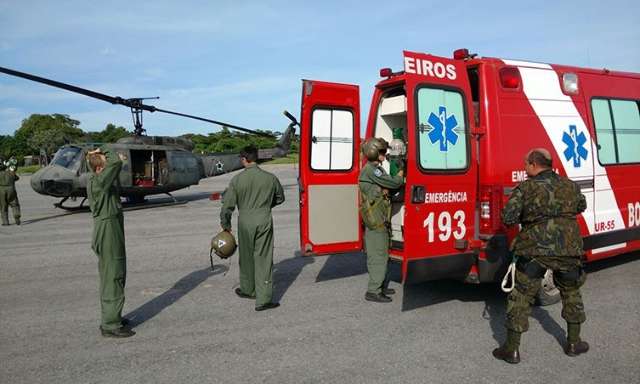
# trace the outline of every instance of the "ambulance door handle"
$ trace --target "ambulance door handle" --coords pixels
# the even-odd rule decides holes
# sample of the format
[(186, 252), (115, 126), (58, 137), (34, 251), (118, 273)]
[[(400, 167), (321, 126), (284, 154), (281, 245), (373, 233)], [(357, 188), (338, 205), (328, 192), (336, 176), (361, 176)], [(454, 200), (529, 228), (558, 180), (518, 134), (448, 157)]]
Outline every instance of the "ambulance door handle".
[(426, 190), (424, 186), (420, 185), (413, 185), (411, 188), (411, 202), (415, 204), (418, 204), (426, 202), (425, 201), (426, 194)]

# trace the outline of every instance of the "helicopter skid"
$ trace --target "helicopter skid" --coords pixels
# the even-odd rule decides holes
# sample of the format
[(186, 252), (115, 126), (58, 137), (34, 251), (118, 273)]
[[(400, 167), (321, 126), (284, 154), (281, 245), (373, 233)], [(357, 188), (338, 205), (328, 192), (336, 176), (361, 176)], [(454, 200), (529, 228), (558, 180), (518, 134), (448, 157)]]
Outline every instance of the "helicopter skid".
[[(79, 206), (72, 207), (70, 206), (66, 206), (62, 205), (70, 198), (68, 197), (64, 197), (60, 202), (56, 203), (53, 203), (54, 207), (63, 209), (69, 211), (85, 210), (89, 207), (87, 207), (83, 205), (84, 203), (87, 199), (88, 198), (84, 197)], [(75, 202), (75, 197), (71, 199)]]

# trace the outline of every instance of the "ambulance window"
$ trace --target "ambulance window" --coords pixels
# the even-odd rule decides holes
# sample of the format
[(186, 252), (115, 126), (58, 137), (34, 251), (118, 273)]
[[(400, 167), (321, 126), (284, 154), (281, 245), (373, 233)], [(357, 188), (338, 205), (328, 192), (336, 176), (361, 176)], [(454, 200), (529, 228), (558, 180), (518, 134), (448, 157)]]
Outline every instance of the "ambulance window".
[(593, 113), (598, 149), (598, 159), (601, 164), (632, 163), (640, 162), (640, 128), (640, 114), (637, 102), (631, 100), (597, 99), (593, 99), (591, 103)]
[(419, 144), (419, 161), (421, 168), (428, 170), (461, 170), (467, 167), (468, 152), (466, 136), (466, 126), (462, 95), (457, 91), (429, 88), (420, 88), (417, 95)]
[(618, 147), (619, 163), (625, 163), (640, 162), (640, 115), (638, 111), (638, 105), (635, 101), (623, 100), (611, 100), (611, 107), (615, 128)]
[(353, 115), (351, 111), (332, 109), (315, 109), (312, 115), (311, 166), (312, 170), (324, 170), (328, 171), (339, 170), (347, 170), (352, 168), (353, 162)]
[(594, 99), (592, 102), (592, 107), (597, 138), (598, 158), (601, 164), (614, 164), (617, 162), (616, 157), (615, 138), (609, 109), (609, 104), (607, 100), (599, 99)]

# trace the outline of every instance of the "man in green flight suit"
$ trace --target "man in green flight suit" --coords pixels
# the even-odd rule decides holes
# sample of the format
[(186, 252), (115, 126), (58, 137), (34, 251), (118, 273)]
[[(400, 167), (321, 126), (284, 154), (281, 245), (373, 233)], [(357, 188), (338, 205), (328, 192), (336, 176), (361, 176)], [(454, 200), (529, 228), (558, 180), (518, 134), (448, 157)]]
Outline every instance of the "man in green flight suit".
[(94, 221), (92, 240), (92, 248), (98, 257), (99, 264), (101, 311), (101, 323), (100, 328), (102, 336), (120, 338), (133, 336), (135, 333), (127, 327), (128, 321), (121, 316), (125, 299), (124, 292), (126, 277), (126, 256), (123, 214), (119, 191), (119, 176), (125, 156), (109, 150), (98, 149), (88, 152), (87, 158), (90, 167), (93, 172), (90, 176), (87, 185), (87, 195), (90, 201), (90, 207)]
[(583, 242), (575, 216), (586, 209), (586, 200), (577, 184), (565, 177), (561, 177), (552, 170), (552, 158), (549, 152), (541, 147), (530, 151), (525, 158), (525, 170), (529, 178), (515, 188), (502, 212), (502, 220), (507, 225), (521, 224), (521, 229), (511, 246), (516, 259), (515, 287), (508, 297), (506, 318), (507, 340), (503, 345), (493, 351), (494, 357), (513, 364), (520, 363), (519, 349), (521, 334), (528, 330), (528, 320), (535, 295), (539, 291), (542, 279), (548, 269), (553, 271), (553, 281), (560, 291), (562, 302), (562, 317), (566, 320), (568, 328), (567, 343), (564, 348), (565, 353), (571, 357), (587, 352), (589, 347), (588, 343), (580, 339), (580, 327), (586, 318), (579, 288), (584, 284), (586, 276), (582, 267)]
[(241, 161), (245, 169), (233, 177), (223, 196), (223, 204), (220, 215), (220, 222), (222, 229), (231, 233), (231, 217), (236, 205), (239, 211), (238, 224), (238, 233), (240, 276), (240, 287), (235, 290), (236, 294), (243, 298), (255, 299), (255, 310), (260, 311), (278, 307), (280, 303), (272, 302), (273, 281), (273, 221), (271, 211), (273, 207), (283, 203), (285, 199), (283, 189), (276, 176), (259, 168), (256, 163), (258, 156), (258, 150), (251, 145), (244, 148), (240, 153)]
[(8, 168), (4, 161), (0, 160), (0, 213), (3, 226), (9, 226), (8, 209), (11, 206), (15, 222), (19, 226), (21, 223), (20, 219), (21, 215), (20, 206), (15, 187), (15, 182), (20, 179), (15, 173), (15, 172)]
[(403, 178), (404, 172), (402, 168), (396, 176), (390, 176), (380, 165), (385, 159), (388, 143), (381, 138), (373, 138), (366, 141), (363, 145), (363, 153), (368, 161), (359, 174), (360, 204), (360, 211), (365, 227), (364, 243), (367, 256), (367, 267), (369, 275), (369, 281), (364, 300), (384, 303), (393, 301), (388, 295), (395, 293), (395, 290), (388, 288), (387, 270), (391, 211), (391, 206), (389, 198), (389, 190), (400, 188), (404, 182)]

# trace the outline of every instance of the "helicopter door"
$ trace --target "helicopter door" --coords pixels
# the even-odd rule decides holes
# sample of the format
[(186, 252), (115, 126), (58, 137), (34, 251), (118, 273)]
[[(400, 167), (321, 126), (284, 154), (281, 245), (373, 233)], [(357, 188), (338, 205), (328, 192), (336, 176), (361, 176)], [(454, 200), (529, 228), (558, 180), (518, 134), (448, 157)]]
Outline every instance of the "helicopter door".
[(154, 151), (148, 150), (130, 150), (131, 158), (131, 169), (132, 183), (134, 187), (148, 188), (154, 186), (156, 177), (154, 166)]
[(308, 254), (325, 254), (356, 251), (362, 248), (362, 236), (358, 211), (359, 199), (357, 180), (359, 173), (359, 143), (360, 139), (359, 90), (358, 86), (305, 80), (303, 84), (299, 180), (300, 190), (300, 230), (301, 250)]

